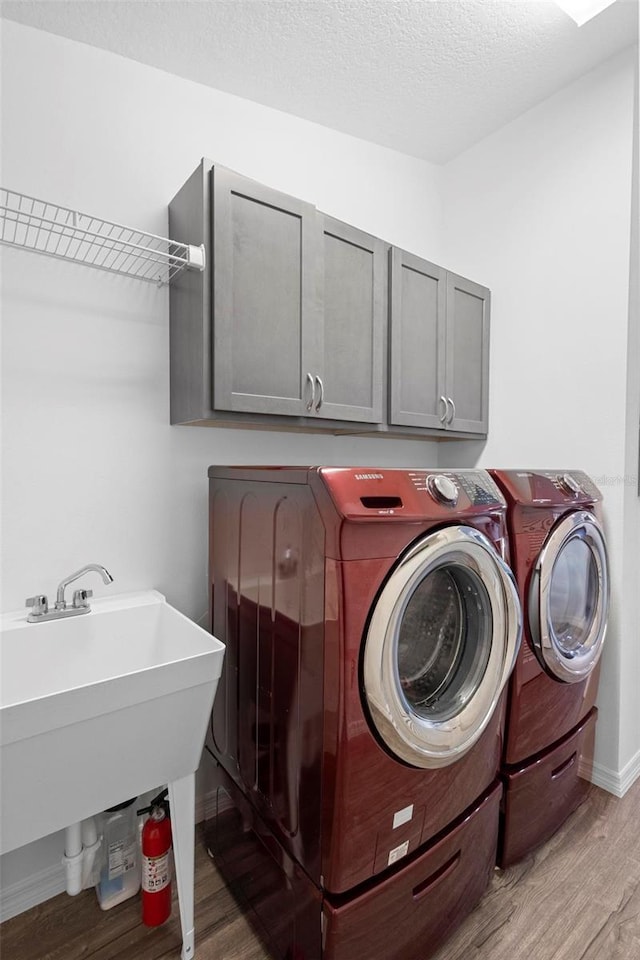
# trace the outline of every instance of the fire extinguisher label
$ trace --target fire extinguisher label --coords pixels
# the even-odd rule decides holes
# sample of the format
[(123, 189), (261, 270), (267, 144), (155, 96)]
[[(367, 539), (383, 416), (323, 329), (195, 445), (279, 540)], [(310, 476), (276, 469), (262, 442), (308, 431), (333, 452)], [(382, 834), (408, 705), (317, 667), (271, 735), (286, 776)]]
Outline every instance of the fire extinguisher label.
[(167, 887), (171, 880), (171, 875), (169, 851), (158, 857), (151, 857), (143, 856), (142, 861), (142, 889), (148, 893), (156, 893)]

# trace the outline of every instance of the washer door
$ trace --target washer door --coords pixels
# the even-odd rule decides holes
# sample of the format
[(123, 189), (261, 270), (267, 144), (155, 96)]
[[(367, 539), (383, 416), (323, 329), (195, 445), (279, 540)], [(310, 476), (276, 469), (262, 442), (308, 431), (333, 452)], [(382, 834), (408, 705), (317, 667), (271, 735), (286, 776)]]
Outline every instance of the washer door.
[(580, 511), (565, 516), (552, 530), (540, 554), (531, 580), (528, 610), (531, 638), (539, 660), (547, 672), (556, 679), (566, 682), (581, 682), (591, 673), (601, 654), (605, 636), (609, 605), (608, 556), (603, 532), (595, 517), (590, 512)]
[(372, 721), (390, 752), (416, 767), (433, 768), (448, 765), (463, 756), (476, 742), (487, 725), (514, 664), (521, 638), (522, 616), (516, 587), (510, 570), (484, 535), (470, 527), (458, 526), (436, 531), (418, 542), (391, 573), (373, 610), (363, 652), (364, 693)]

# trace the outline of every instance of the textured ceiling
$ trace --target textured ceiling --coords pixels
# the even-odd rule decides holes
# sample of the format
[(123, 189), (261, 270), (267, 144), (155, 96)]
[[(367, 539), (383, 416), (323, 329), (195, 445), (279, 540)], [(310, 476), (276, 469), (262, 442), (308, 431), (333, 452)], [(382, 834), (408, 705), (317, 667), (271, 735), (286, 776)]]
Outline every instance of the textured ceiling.
[(403, 152), (441, 164), (612, 55), (638, 39), (638, 0), (619, 0), (581, 29), (550, 0), (287, 0), (27, 0), (3, 0), (2, 16), (101, 48)]

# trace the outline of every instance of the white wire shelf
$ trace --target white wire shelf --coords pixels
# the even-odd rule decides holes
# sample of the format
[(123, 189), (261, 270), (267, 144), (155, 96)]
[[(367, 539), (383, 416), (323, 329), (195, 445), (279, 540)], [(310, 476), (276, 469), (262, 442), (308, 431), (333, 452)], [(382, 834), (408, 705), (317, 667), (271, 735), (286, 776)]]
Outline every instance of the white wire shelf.
[(205, 270), (205, 247), (181, 243), (95, 217), (0, 187), (0, 243), (119, 274), (155, 283), (166, 284), (184, 269)]

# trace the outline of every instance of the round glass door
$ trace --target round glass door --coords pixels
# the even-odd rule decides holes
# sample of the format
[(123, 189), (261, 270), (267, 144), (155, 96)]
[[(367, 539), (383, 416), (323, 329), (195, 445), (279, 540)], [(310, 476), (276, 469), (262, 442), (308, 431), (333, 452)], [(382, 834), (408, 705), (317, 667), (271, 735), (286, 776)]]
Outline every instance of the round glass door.
[(601, 654), (606, 630), (609, 600), (608, 560), (604, 537), (595, 517), (586, 511), (579, 511), (564, 518), (552, 531), (540, 555), (532, 577), (529, 598), (529, 620), (534, 648), (543, 667), (555, 678), (567, 682), (578, 682), (586, 678), (596, 665)]
[(409, 598), (398, 628), (397, 664), (400, 687), (408, 709), (424, 719), (442, 721), (455, 716), (480, 686), (490, 657), (493, 629), (491, 603), (485, 585), (476, 572), (461, 564), (444, 561), (424, 576)]
[(520, 607), (512, 575), (487, 538), (471, 527), (451, 527), (425, 537), (402, 560), (386, 582), (373, 612), (365, 643), (363, 663), (365, 696), (373, 723), (388, 749), (405, 761), (420, 767), (439, 767), (455, 761), (472, 747), (488, 723), (514, 662), (521, 633)]

